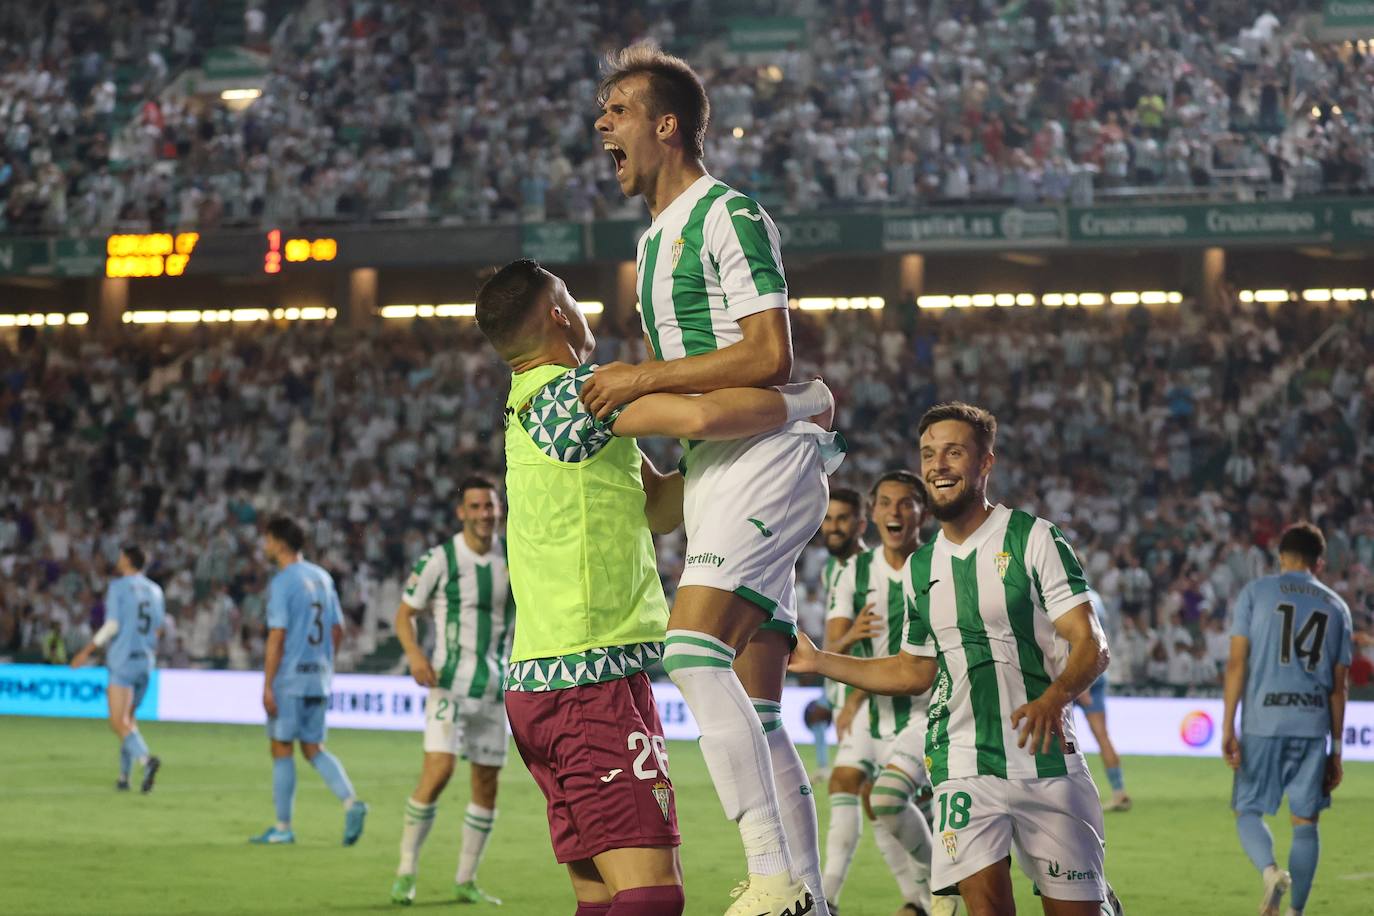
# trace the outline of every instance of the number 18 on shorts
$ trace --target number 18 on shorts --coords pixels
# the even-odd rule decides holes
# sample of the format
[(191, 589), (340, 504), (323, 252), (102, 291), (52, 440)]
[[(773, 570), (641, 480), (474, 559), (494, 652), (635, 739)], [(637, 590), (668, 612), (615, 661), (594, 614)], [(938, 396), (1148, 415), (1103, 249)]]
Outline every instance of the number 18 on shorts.
[(1034, 779), (1005, 779), (991, 775), (946, 779), (936, 788), (934, 798), (934, 842), (931, 887), (940, 892), (1013, 854), (1046, 898), (1064, 900), (1102, 900), (1105, 896), (1103, 815), (1096, 788), (1087, 772), (1073, 772), (1065, 776)]

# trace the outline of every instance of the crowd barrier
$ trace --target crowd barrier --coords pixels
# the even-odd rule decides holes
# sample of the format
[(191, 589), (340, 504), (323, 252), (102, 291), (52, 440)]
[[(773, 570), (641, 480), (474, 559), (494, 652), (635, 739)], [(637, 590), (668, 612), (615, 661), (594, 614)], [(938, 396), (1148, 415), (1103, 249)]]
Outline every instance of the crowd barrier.
[[(1167, 698), (1112, 696), (1108, 698), (1109, 721), (1113, 740), (1120, 754), (1219, 757), (1223, 701), (1213, 698)], [(261, 703), (262, 675), (258, 672), (165, 669), (155, 672), (137, 713), (140, 720), (263, 725), (266, 717)], [(105, 718), (107, 671), (102, 668), (74, 669), (41, 665), (0, 665), (0, 715)], [(427, 689), (402, 676), (339, 674), (334, 677), (327, 720), (330, 727), (409, 731), (422, 730)], [(1351, 702), (1347, 708), (1343, 755), (1348, 760), (1374, 760), (1374, 702)], [(663, 681), (653, 686), (667, 739), (696, 740), (700, 731), (675, 685)], [(787, 687), (783, 697), (783, 719), (790, 736), (799, 744), (813, 744), (813, 735), (802, 720), (805, 707), (822, 694), (818, 687)], [(1081, 711), (1076, 711), (1078, 741), (1083, 752), (1098, 751)]]

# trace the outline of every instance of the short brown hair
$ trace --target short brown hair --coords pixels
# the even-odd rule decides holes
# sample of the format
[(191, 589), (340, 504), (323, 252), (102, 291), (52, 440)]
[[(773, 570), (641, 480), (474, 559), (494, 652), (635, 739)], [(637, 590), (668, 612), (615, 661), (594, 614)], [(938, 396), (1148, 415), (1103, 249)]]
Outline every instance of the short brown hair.
[(1283, 531), (1279, 541), (1279, 554), (1295, 554), (1302, 558), (1308, 566), (1314, 567), (1324, 554), (1326, 544), (1322, 530), (1313, 523), (1304, 521), (1292, 524)]
[(918, 428), (918, 440), (928, 428), (936, 423), (949, 420), (963, 422), (971, 427), (979, 447), (986, 453), (994, 451), (997, 428), (996, 418), (991, 412), (983, 408), (957, 401), (938, 404), (927, 410), (921, 419)]
[(904, 469), (886, 471), (873, 485), (870, 494), (870, 499), (876, 504), (879, 487), (885, 482), (895, 482), (907, 486), (913, 490), (917, 504), (923, 507), (927, 504), (927, 496), (926, 489), (919, 476), (911, 471)]
[(511, 348), (518, 343), (518, 337), (533, 307), (550, 282), (550, 276), (534, 259), (522, 258), (508, 264), (487, 280), (477, 294), (475, 316), (479, 328), (499, 354), (506, 356)]
[(597, 103), (603, 107), (614, 87), (627, 78), (639, 74), (648, 76), (648, 104), (650, 117), (657, 118), (670, 113), (677, 117), (686, 153), (695, 159), (703, 159), (705, 138), (710, 118), (709, 99), (700, 78), (686, 61), (662, 50), (654, 41), (641, 41), (607, 55), (605, 61), (607, 73), (598, 86)]

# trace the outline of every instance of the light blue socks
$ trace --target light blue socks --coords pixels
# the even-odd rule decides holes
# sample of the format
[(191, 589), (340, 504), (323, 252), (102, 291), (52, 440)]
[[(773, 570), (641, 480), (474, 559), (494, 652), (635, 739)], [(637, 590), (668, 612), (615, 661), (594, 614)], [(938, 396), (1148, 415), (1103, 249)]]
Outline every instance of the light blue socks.
[(354, 789), (340, 761), (328, 751), (321, 749), (310, 762), (321, 776), (330, 790), (342, 801), (346, 802), (355, 798)]
[(1264, 869), (1275, 863), (1272, 834), (1259, 814), (1251, 813), (1241, 813), (1235, 821), (1243, 849), (1257, 870), (1262, 873)]
[(292, 818), (296, 785), (296, 771), (294, 757), (288, 756), (273, 759), (273, 796), (278, 826), (289, 826)]
[(1299, 824), (1294, 826), (1288, 866), (1292, 881), (1290, 905), (1295, 910), (1303, 910), (1310, 893), (1318, 863), (1320, 846), (1317, 824)]

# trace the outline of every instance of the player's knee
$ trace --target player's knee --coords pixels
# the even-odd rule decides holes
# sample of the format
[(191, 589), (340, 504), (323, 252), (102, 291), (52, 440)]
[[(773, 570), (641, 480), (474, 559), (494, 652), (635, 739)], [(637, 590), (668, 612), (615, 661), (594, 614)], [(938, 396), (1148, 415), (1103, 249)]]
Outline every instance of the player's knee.
[(844, 794), (859, 795), (864, 785), (865, 779), (862, 771), (851, 767), (836, 767), (831, 773), (828, 786), (829, 793), (834, 794), (839, 793)]
[(300, 742), (301, 752), (307, 761), (313, 761), (316, 756), (322, 751), (322, 745), (314, 743)]
[(499, 781), (499, 768), (479, 765), (472, 765), (472, 792), (474, 801), (489, 807), (494, 806), (497, 794)]
[(1299, 817), (1295, 815), (1291, 817), (1291, 822), (1293, 826), (1312, 825), (1318, 824), (1319, 814), (1315, 814), (1308, 818)]

